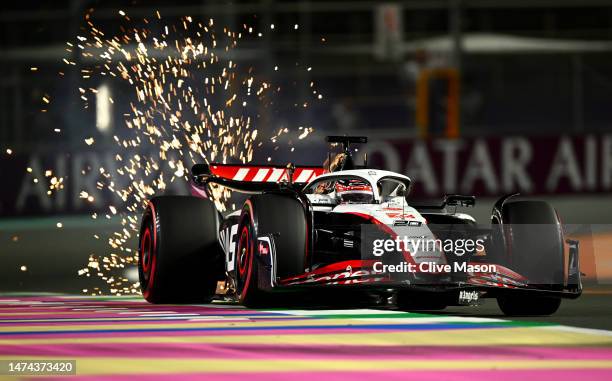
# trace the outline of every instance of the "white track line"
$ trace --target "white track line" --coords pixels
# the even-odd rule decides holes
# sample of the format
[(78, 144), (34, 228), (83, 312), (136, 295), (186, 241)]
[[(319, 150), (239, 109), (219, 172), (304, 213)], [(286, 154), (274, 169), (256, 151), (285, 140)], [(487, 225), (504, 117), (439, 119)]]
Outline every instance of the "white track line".
[(563, 331), (577, 333), (594, 335), (599, 336), (612, 336), (612, 331), (608, 330), (588, 328), (583, 328), (570, 326), (560, 325), (554, 325), (552, 326), (546, 326), (536, 327), (538, 328)]

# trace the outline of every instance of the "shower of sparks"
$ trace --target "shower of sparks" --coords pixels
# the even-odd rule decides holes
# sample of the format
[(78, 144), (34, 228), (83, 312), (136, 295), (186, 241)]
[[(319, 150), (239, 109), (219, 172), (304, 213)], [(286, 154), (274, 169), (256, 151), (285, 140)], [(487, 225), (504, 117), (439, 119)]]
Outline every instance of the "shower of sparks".
[[(101, 278), (106, 286), (82, 290), (95, 295), (108, 292), (119, 295), (140, 293), (140, 285), (129, 280), (123, 275), (125, 269), (137, 264), (137, 251), (132, 247), (139, 230), (139, 219), (148, 199), (167, 190), (173, 182), (187, 182), (189, 170), (194, 163), (229, 162), (251, 162), (255, 147), (261, 146), (255, 124), (258, 113), (249, 114), (246, 106), (268, 105), (272, 96), (281, 89), (266, 80), (259, 80), (251, 67), (241, 68), (231, 58), (244, 32), (253, 33), (253, 28), (243, 24), (243, 32), (217, 27), (212, 18), (200, 23), (189, 17), (183, 17), (176, 23), (165, 23), (158, 11), (151, 20), (143, 19), (143, 27), (136, 27), (125, 11), (119, 10), (119, 16), (129, 26), (122, 26), (120, 36), (96, 27), (89, 13), (85, 15), (86, 30), (75, 41), (66, 43), (67, 57), (62, 60), (70, 70), (76, 70), (73, 53), (80, 52), (81, 65), (78, 69), (83, 80), (98, 79), (102, 83), (108, 80), (130, 89), (129, 112), (124, 114), (124, 125), (111, 137), (116, 145), (115, 168), (87, 168), (100, 173), (97, 189), (110, 191), (114, 197), (113, 205), (109, 205), (106, 212), (91, 214), (93, 219), (103, 218), (121, 221), (121, 227), (107, 238), (111, 251), (109, 255), (90, 254), (87, 266), (77, 272), (81, 276)], [(218, 186), (210, 186), (219, 211), (224, 211), (231, 192)], [(96, 100), (97, 89), (84, 86), (77, 90), (85, 108), (89, 108), (91, 100)], [(289, 132), (288, 128), (280, 128), (270, 139), (274, 144), (280, 136)], [(299, 127), (299, 139), (305, 138), (314, 129)], [(78, 190), (83, 201), (94, 202), (95, 198), (86, 192)], [(97, 143), (92, 136), (83, 140), (88, 147)], [(54, 184), (63, 188), (62, 179), (54, 179)], [(46, 95), (43, 102), (50, 103)]]

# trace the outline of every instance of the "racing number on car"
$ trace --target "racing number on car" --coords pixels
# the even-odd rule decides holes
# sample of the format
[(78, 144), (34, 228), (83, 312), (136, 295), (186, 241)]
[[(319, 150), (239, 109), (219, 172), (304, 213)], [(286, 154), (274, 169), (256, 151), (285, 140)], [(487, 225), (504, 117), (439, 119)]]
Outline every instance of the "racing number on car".
[(220, 235), (221, 243), (226, 256), (226, 271), (230, 271), (234, 270), (235, 266), (235, 258), (236, 244), (235, 240), (237, 235), (238, 225), (236, 224), (230, 227), (223, 230)]

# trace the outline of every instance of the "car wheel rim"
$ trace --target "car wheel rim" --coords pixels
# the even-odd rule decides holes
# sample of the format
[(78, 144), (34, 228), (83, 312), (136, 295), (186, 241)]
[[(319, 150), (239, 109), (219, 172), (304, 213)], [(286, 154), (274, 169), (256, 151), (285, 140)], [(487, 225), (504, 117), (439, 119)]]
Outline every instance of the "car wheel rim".
[(150, 226), (146, 226), (143, 231), (141, 235), (139, 249), (139, 261), (141, 277), (141, 284), (144, 290), (148, 289), (151, 282), (154, 260), (154, 246), (152, 231)]
[(150, 229), (147, 227), (144, 232), (141, 241), (141, 259), (143, 271), (146, 275), (149, 272), (150, 268), (151, 257), (152, 247), (152, 243)]
[(248, 263), (250, 255), (250, 236), (248, 226), (244, 226), (242, 230), (239, 242), (238, 249), (238, 267), (240, 279), (244, 280), (246, 276), (248, 267)]

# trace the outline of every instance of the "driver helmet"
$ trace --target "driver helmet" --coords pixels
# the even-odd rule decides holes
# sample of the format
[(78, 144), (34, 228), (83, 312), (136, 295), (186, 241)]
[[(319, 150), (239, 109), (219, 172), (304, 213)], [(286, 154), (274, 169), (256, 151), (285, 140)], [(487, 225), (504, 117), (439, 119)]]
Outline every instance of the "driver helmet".
[(371, 203), (374, 197), (371, 185), (366, 181), (355, 179), (349, 179), (345, 180), (339, 180), (336, 182), (335, 189), (336, 195), (340, 202), (347, 203)]

